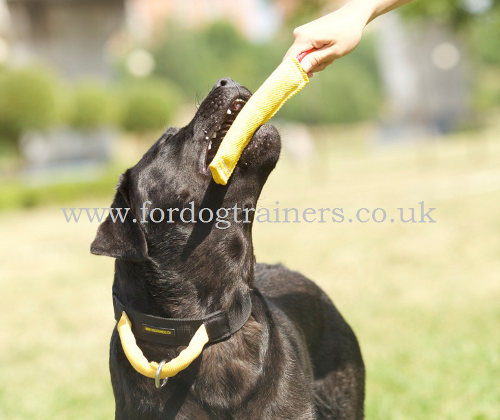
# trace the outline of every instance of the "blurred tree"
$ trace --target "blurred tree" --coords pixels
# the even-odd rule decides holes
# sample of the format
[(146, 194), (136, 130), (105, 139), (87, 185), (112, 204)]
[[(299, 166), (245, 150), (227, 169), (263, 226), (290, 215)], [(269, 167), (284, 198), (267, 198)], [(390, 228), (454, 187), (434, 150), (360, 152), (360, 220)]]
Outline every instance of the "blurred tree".
[(116, 93), (99, 82), (95, 81), (87, 81), (76, 86), (71, 94), (68, 119), (69, 125), (82, 130), (94, 129), (115, 124), (117, 115)]
[[(496, 11), (500, 8), (500, 0), (442, 0), (422, 1), (414, 0), (400, 9), (403, 14), (407, 16), (429, 18), (457, 27), (469, 22), (479, 15)], [(327, 0), (311, 0), (309, 1), (296, 1), (288, 5), (287, 10), (290, 12), (285, 16), (287, 26), (292, 27), (308, 22), (319, 17), (323, 11), (327, 6), (331, 6), (332, 2)], [(336, 1), (337, 6), (341, 7), (345, 1)], [(281, 0), (272, 0), (278, 4)]]
[(500, 0), (433, 0), (431, 1), (413, 1), (401, 9), (402, 13), (409, 17), (416, 17), (431, 18), (439, 22), (450, 25), (456, 28), (463, 26), (470, 23), (476, 18), (486, 13), (496, 13), (500, 7)]
[[(290, 31), (286, 28), (269, 43), (255, 44), (242, 37), (228, 22), (216, 22), (207, 28), (191, 31), (171, 23), (167, 27), (166, 36), (153, 50), (156, 63), (156, 75), (171, 81), (184, 92), (188, 98), (193, 98), (195, 94), (202, 99), (210, 90), (215, 81), (222, 77), (230, 77), (254, 91), (267, 78), (280, 62), (290, 42)], [(379, 76), (371, 37), (367, 36), (356, 51), (339, 61), (334, 70), (319, 75), (301, 94), (296, 96), (280, 113), (279, 117), (310, 123), (324, 123), (356, 121), (376, 116), (377, 104), (381, 97), (378, 86)]]
[[(331, 1), (325, 0), (318, 0), (300, 1), (300, 0), (294, 2), (288, 6), (289, 13), (285, 17), (285, 25), (289, 28), (293, 28), (320, 17), (322, 11), (327, 5), (331, 5)], [(338, 1), (339, 7), (342, 5), (342, 2)], [(281, 1), (273, 0), (278, 3)]]
[(495, 65), (500, 65), (500, 49), (498, 45), (500, 38), (500, 7), (495, 12), (489, 13), (477, 19), (476, 24), (472, 26), (470, 31), (471, 35), (472, 50), (480, 60), (488, 64)]
[(205, 44), (211, 46), (213, 54), (219, 59), (229, 58), (233, 54), (238, 51), (247, 47), (248, 43), (237, 31), (233, 25), (228, 22), (222, 21), (216, 21), (202, 32)]
[(34, 67), (30, 67), (22, 69), (6, 69), (0, 72), (0, 140), (15, 146), (22, 132), (32, 129), (45, 129), (56, 123), (59, 117), (59, 90), (57, 80), (53, 74), (44, 68)]
[(376, 59), (373, 50), (373, 37), (367, 35), (358, 48), (349, 55), (336, 62), (331, 69), (316, 74), (309, 84), (301, 93), (285, 104), (277, 117), (314, 124), (337, 123), (348, 123), (377, 118), (378, 110), (382, 100), (382, 96)]
[(155, 73), (159, 76), (169, 79), (191, 96), (195, 93), (202, 98), (219, 78), (226, 76), (241, 81), (250, 88), (256, 88), (272, 70), (275, 64), (279, 62), (281, 51), (274, 53), (271, 45), (255, 45), (246, 40), (233, 26), (226, 22), (215, 22), (206, 28), (192, 31), (184, 28), (173, 22), (169, 22), (166, 29), (165, 38), (153, 48), (153, 53), (156, 63)]
[(148, 79), (143, 79), (127, 85), (124, 89), (122, 96), (123, 109), (121, 121), (121, 125), (124, 130), (133, 132), (140, 133), (156, 130), (164, 129), (171, 120), (178, 107), (182, 102), (182, 97), (178, 89), (170, 83), (164, 80), (152, 78)]

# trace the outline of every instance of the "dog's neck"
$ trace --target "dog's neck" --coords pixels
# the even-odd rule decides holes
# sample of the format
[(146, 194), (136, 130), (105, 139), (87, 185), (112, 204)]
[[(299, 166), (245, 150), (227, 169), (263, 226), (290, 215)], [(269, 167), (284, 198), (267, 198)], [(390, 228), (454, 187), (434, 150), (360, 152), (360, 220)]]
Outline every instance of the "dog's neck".
[[(201, 318), (219, 310), (228, 311), (232, 305), (237, 305), (253, 286), (254, 274), (254, 260), (250, 229), (246, 233), (234, 230), (202, 242), (186, 253), (186, 246), (174, 247), (175, 239), (171, 236), (169, 244), (163, 244), (163, 251), (157, 253), (150, 248), (150, 259), (141, 263), (121, 260), (116, 260), (115, 286), (122, 302), (144, 313), (171, 318)], [(183, 376), (187, 382), (202, 378), (203, 385), (190, 388), (207, 407), (220, 407), (221, 395), (225, 405), (233, 410), (253, 393), (262, 374), (262, 369), (255, 368), (263, 364), (263, 357), (267, 353), (261, 349), (268, 347), (269, 333), (252, 315), (238, 332), (229, 339), (205, 348), (199, 369)], [(138, 344), (148, 360), (170, 359), (177, 355), (176, 348), (139, 340)], [(141, 376), (131, 385), (151, 390), (151, 379)], [(170, 394), (157, 394), (158, 413), (165, 404), (164, 398)], [(119, 363), (130, 364), (123, 357)], [(179, 383), (172, 381), (173, 390)], [(236, 378), (242, 378), (242, 382), (235, 383)], [(221, 365), (221, 359), (229, 363)]]
[(234, 243), (226, 241), (215, 251), (212, 246), (201, 246), (186, 258), (182, 252), (171, 250), (142, 262), (135, 262), (123, 260), (116, 260), (114, 286), (124, 304), (129, 305), (136, 310), (153, 315), (176, 318), (198, 318), (219, 310), (228, 310), (233, 304), (237, 304), (252, 286), (254, 271), (253, 247), (250, 240), (244, 247), (246, 251), (240, 259), (228, 258), (234, 250)]

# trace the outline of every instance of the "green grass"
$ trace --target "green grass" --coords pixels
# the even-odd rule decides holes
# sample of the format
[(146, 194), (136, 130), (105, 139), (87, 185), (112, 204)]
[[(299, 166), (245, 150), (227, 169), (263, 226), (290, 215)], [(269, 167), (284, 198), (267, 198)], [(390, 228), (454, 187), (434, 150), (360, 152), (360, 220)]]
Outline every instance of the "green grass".
[[(319, 224), (256, 224), (254, 231), (257, 261), (280, 262), (309, 276), (327, 291), (357, 333), (367, 368), (367, 419), (500, 419), (500, 336), (497, 329), (500, 323), (500, 212), (500, 145), (497, 127), (472, 136), (470, 132), (408, 148), (374, 149), (365, 140), (370, 134), (370, 127), (317, 130), (319, 142), (316, 160), (301, 166), (285, 154), (262, 194), (261, 205), (272, 207), (278, 200), (283, 207), (343, 207), (348, 215), (360, 207), (393, 209), (414, 206), (421, 200), (435, 209), (436, 224), (367, 223)], [(88, 223), (66, 224), (58, 205), (4, 213), (0, 219), (0, 275), (2, 317), (0, 335), (0, 418), (77, 419), (107, 419), (113, 417), (113, 400), (107, 367), (109, 337), (113, 326), (111, 303), (112, 260), (88, 254), (97, 225)], [(111, 203), (112, 188), (106, 198), (80, 204), (102, 206)]]

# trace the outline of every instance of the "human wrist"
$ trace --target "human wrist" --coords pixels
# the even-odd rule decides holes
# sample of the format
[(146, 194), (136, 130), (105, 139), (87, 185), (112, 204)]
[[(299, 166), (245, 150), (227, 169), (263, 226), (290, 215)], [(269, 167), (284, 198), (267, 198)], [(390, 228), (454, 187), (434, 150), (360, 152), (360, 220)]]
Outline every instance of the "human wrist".
[(342, 7), (348, 8), (354, 10), (359, 17), (360, 23), (363, 28), (372, 20), (377, 16), (377, 0), (351, 0)]

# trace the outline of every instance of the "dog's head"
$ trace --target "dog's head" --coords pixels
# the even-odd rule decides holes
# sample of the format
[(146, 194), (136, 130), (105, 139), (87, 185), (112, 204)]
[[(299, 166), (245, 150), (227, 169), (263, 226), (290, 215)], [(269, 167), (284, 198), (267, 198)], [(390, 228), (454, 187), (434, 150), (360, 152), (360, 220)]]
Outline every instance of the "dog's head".
[(111, 208), (130, 208), (125, 221), (114, 221), (109, 216), (101, 225), (90, 250), (95, 254), (106, 255), (120, 259), (140, 261), (150, 259), (154, 261), (189, 262), (191, 269), (200, 264), (208, 264), (213, 267), (226, 266), (229, 259), (253, 258), (251, 239), (251, 227), (258, 197), (269, 174), (277, 163), (280, 151), (280, 136), (272, 125), (263, 125), (255, 133), (249, 144), (243, 152), (231, 178), (226, 186), (218, 185), (213, 181), (208, 167), (232, 122), (251, 94), (248, 90), (230, 79), (220, 79), (202, 103), (191, 122), (183, 128), (169, 128), (136, 165), (125, 172), (121, 177)]

